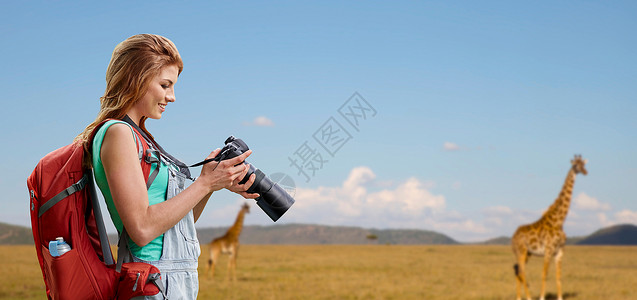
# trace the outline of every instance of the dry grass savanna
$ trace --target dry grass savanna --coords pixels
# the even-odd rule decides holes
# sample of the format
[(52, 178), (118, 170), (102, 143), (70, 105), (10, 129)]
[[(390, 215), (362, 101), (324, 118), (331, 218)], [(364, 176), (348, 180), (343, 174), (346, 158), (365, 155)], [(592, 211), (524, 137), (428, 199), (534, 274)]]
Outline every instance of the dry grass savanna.
[[(242, 245), (237, 264), (237, 282), (226, 280), (226, 258), (221, 258), (214, 280), (205, 277), (207, 246), (202, 247), (200, 260), (200, 299), (515, 299), (515, 281), (512, 268), (514, 261), (510, 246), (488, 246), (466, 245), (443, 246), (357, 245)], [(565, 299), (576, 300), (605, 299), (637, 299), (637, 247), (566, 246), (563, 264), (563, 283)], [(0, 256), (3, 278), (0, 282), (0, 299), (44, 299), (44, 286), (33, 246), (0, 246)], [(542, 263), (540, 258), (532, 257), (528, 264), (527, 273), (533, 298), (537, 299), (539, 294)], [(547, 286), (547, 299), (555, 299), (555, 267), (551, 265)]]

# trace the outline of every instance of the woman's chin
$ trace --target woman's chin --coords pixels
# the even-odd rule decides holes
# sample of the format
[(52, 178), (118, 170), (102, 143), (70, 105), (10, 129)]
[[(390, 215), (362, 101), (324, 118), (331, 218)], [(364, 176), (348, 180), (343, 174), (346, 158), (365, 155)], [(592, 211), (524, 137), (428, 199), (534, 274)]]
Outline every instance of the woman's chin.
[(161, 113), (157, 114), (148, 116), (148, 118), (157, 120), (161, 119), (163, 114)]

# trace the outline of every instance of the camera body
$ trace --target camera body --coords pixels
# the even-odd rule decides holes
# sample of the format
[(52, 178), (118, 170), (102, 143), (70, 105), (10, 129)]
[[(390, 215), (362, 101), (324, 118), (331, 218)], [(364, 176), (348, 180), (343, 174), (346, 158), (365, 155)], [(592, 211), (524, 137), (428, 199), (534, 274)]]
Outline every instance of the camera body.
[[(275, 222), (294, 204), (295, 200), (282, 188), (265, 175), (262, 171), (250, 164), (250, 168), (245, 177), (240, 181), (241, 185), (248, 181), (252, 174), (256, 175), (255, 181), (247, 190), (248, 193), (258, 193), (260, 196), (255, 199), (258, 206)], [(247, 144), (240, 139), (231, 136), (226, 139), (225, 144), (215, 159), (220, 161), (236, 157), (249, 150)]]

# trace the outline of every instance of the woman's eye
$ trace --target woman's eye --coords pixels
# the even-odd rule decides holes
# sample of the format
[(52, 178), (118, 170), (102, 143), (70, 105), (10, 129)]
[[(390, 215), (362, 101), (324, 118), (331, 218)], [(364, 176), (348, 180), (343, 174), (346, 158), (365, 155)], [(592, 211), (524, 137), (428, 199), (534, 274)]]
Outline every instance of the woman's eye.
[(161, 87), (165, 89), (166, 89), (170, 86), (168, 85), (162, 84)]

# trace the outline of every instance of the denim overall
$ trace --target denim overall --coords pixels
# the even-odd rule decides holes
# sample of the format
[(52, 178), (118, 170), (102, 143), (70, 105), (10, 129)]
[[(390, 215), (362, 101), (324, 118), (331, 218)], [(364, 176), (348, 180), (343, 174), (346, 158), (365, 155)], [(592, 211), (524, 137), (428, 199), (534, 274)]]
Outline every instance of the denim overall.
[[(133, 261), (149, 263), (158, 267), (161, 273), (161, 279), (163, 284), (166, 289), (167, 298), (171, 300), (184, 299), (196, 299), (197, 297), (199, 286), (197, 269), (198, 265), (198, 258), (201, 252), (194, 224), (194, 218), (192, 210), (173, 227), (164, 233), (162, 255), (158, 261), (144, 261), (132, 255)], [(172, 198), (180, 192), (184, 190), (186, 177), (185, 175), (169, 167), (169, 176), (167, 192), (167, 199)], [(157, 295), (142, 297), (136, 297), (133, 299), (164, 299), (161, 293)]]

